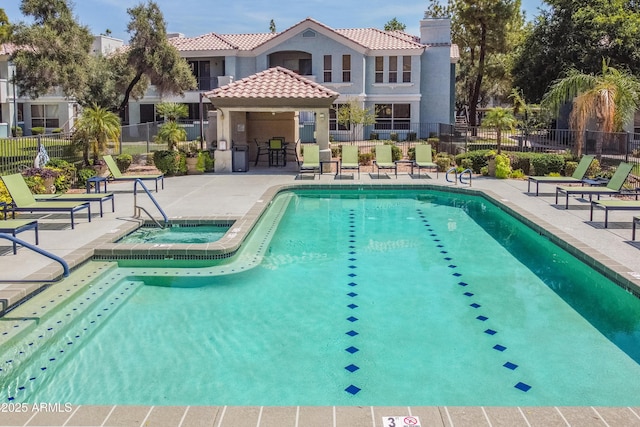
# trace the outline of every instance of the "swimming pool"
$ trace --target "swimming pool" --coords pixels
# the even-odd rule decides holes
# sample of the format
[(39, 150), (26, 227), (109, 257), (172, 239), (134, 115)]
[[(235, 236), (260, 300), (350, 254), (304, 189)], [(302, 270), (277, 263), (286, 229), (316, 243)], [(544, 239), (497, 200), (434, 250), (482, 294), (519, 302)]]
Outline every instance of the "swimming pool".
[[(213, 405), (637, 405), (640, 388), (633, 379), (640, 371), (638, 337), (639, 301), (482, 198), (442, 192), (304, 190), (279, 196), (285, 214), (274, 219), (267, 213), (238, 255), (206, 268), (148, 268), (139, 263), (106, 270), (75, 297), (17, 340), (10, 353), (3, 353), (2, 400), (96, 404)], [(266, 240), (267, 229), (276, 231)]]
[(215, 242), (222, 238), (232, 225), (226, 222), (222, 223), (211, 223), (207, 224), (193, 223), (180, 223), (172, 222), (168, 227), (160, 228), (152, 224), (141, 227), (129, 234), (118, 240), (119, 243), (176, 243), (199, 244)]

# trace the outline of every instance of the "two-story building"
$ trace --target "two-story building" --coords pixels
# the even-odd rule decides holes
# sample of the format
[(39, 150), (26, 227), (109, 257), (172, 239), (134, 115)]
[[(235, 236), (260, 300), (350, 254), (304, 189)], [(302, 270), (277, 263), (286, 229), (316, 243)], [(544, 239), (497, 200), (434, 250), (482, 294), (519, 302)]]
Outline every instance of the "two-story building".
[[(129, 103), (124, 122), (131, 125), (157, 121), (155, 105), (166, 100), (189, 105), (189, 119), (209, 121), (206, 142), (212, 144), (222, 137), (229, 139), (228, 143), (247, 144), (260, 135), (250, 134), (252, 118), (265, 125), (270, 119), (291, 121), (291, 133), (286, 138), (308, 142), (325, 139), (324, 134), (328, 131), (336, 141), (352, 137), (336, 120), (336, 106), (354, 101), (376, 114), (376, 123), (360, 131), (360, 138), (368, 139), (373, 131), (381, 138), (388, 138), (393, 131), (401, 139), (415, 136), (427, 137), (434, 124), (454, 122), (455, 64), (458, 58), (457, 47), (451, 44), (450, 19), (425, 19), (420, 22), (420, 36), (415, 36), (399, 31), (386, 31), (370, 28), (334, 29), (310, 17), (279, 33), (237, 34), (210, 33), (195, 37), (185, 37), (179, 34), (170, 35), (169, 41), (191, 65), (198, 84), (197, 90), (187, 92), (185, 96), (161, 97), (151, 88), (144, 98)], [(224, 96), (219, 90), (229, 87), (237, 94), (244, 79), (251, 78), (253, 91), (260, 87), (253, 76), (276, 67), (287, 69), (335, 94), (324, 116), (322, 127), (317, 127), (319, 103), (291, 102), (298, 95), (289, 92), (280, 104), (245, 102), (235, 107), (224, 101), (225, 107), (234, 111), (236, 121), (225, 125), (229, 135), (223, 135), (216, 124), (222, 119), (215, 96)], [(70, 128), (77, 110), (75, 104), (54, 94), (34, 100), (13, 97), (10, 82), (11, 65), (7, 63), (9, 52), (0, 52), (0, 80), (1, 122), (12, 124), (17, 120), (28, 134), (30, 128), (36, 126)], [(123, 42), (99, 35), (94, 45), (94, 51), (104, 53), (120, 46)], [(243, 113), (244, 119), (237, 119)]]

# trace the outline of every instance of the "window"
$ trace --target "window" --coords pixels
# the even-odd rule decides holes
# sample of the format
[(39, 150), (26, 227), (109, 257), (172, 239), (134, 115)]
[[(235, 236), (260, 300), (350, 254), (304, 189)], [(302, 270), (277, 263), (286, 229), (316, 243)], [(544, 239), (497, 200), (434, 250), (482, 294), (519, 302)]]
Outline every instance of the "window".
[[(200, 120), (200, 103), (187, 103), (188, 111), (188, 115), (185, 119), (194, 120)], [(203, 102), (202, 104), (203, 110), (203, 120), (207, 120), (209, 110), (213, 110), (213, 107), (211, 103), (207, 103)]]
[(344, 82), (350, 82), (351, 80), (351, 55), (343, 55), (342, 58), (342, 75), (343, 73), (342, 80)]
[(349, 105), (347, 104), (334, 104), (332, 108), (329, 109), (329, 129), (333, 131), (340, 130), (349, 130), (349, 124), (338, 124), (338, 110)]
[(58, 109), (58, 105), (31, 105), (31, 113), (32, 127), (57, 128), (59, 127)]
[(410, 104), (375, 104), (376, 118), (376, 122), (374, 126), (376, 130), (403, 130), (410, 129), (410, 111), (411, 113)]
[(389, 59), (389, 65), (388, 82), (391, 83), (395, 83), (399, 80), (397, 80), (398, 58), (395, 56), (390, 56)]
[(312, 62), (311, 58), (307, 59), (302, 58), (304, 59), (299, 59), (299, 74), (302, 75), (312, 75)]
[(156, 117), (155, 108), (154, 104), (141, 104), (140, 107), (140, 123), (146, 123), (158, 121)]
[(384, 59), (383, 57), (375, 57), (375, 83), (383, 83)]
[(324, 55), (324, 82), (331, 82), (332, 80), (332, 56), (330, 55)]
[(215, 85), (212, 85), (212, 80), (211, 76), (210, 63), (209, 61), (189, 61), (189, 64), (192, 70), (193, 75), (196, 77), (198, 88), (198, 90), (208, 90), (213, 89)]
[(409, 56), (403, 56), (403, 80), (401, 80), (405, 83), (410, 83), (411, 81), (411, 57)]

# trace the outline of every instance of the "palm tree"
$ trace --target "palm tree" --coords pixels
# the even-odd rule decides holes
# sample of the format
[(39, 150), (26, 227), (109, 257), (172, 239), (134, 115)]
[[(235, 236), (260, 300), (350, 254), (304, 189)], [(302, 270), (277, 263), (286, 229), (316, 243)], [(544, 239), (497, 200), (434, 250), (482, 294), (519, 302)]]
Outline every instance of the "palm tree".
[(488, 110), (482, 122), (483, 126), (495, 128), (497, 135), (497, 154), (501, 154), (501, 148), (502, 130), (513, 130), (517, 122), (511, 110), (503, 107), (495, 107)]
[(621, 71), (609, 66), (603, 58), (601, 75), (585, 74), (575, 69), (571, 69), (564, 78), (556, 80), (543, 98), (542, 106), (549, 109), (556, 117), (562, 106), (569, 102), (574, 103), (569, 119), (571, 128), (577, 131), (578, 136), (574, 149), (575, 155), (579, 157), (582, 153), (583, 147), (583, 140), (582, 136), (589, 120), (595, 119), (597, 135), (596, 144), (596, 154), (601, 155), (604, 133), (621, 131), (624, 124), (630, 122), (635, 112), (640, 105), (640, 81), (628, 71)]
[(181, 141), (185, 141), (187, 137), (187, 134), (184, 128), (180, 126), (177, 122), (173, 121), (168, 121), (159, 128), (158, 133), (155, 138), (156, 143), (167, 143), (168, 149), (173, 151), (177, 150), (177, 143)]
[(100, 106), (94, 105), (91, 107), (85, 108), (82, 113), (76, 124), (76, 129), (74, 133), (74, 138), (82, 146), (83, 152), (83, 159), (85, 164), (89, 164), (89, 150), (93, 156), (93, 163), (96, 164), (100, 155), (106, 150), (108, 141), (114, 142), (116, 151), (119, 146), (119, 138), (121, 134), (121, 129), (120, 118), (112, 112)]
[(173, 102), (164, 102), (157, 104), (156, 109), (157, 114), (161, 116), (166, 120), (173, 122), (177, 121), (178, 119), (183, 118), (188, 116), (188, 108), (186, 104), (182, 104)]

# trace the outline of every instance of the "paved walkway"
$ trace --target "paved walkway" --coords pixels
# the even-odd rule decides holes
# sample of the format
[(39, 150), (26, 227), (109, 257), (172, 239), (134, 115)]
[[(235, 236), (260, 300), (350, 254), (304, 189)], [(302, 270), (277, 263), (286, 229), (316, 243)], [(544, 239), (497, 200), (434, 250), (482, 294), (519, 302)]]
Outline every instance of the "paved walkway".
[[(640, 425), (640, 411), (636, 408), (473, 408), (432, 407), (426, 408), (338, 407), (297, 408), (225, 407), (192, 408), (146, 407), (74, 407), (68, 412), (65, 407), (58, 411), (40, 411), (31, 408), (25, 413), (0, 414), (0, 425), (150, 425), (275, 426), (383, 426), (382, 416), (399, 415), (419, 416), (422, 426), (533, 425), (618, 426)], [(526, 194), (527, 181), (499, 180), (479, 177), (474, 179), (471, 188), (489, 192), (511, 209), (564, 239), (612, 268), (633, 287), (640, 289), (640, 242), (631, 242), (631, 212), (614, 212), (610, 214), (609, 228), (603, 229), (604, 213), (597, 211), (594, 223), (589, 222), (589, 204), (584, 201), (571, 200), (570, 210), (554, 206), (554, 186), (542, 184), (539, 198)], [(364, 172), (359, 180), (336, 180), (333, 174), (324, 174), (312, 182), (308, 179), (297, 181), (294, 167), (254, 169), (246, 173), (200, 175), (165, 179), (165, 189), (153, 194), (170, 218), (190, 216), (240, 217), (247, 213), (270, 187), (285, 184), (377, 184), (408, 185), (429, 183), (446, 186), (469, 187), (446, 182), (442, 173), (438, 179), (415, 179), (401, 172), (397, 179), (374, 179)], [(68, 229), (68, 220), (63, 214), (42, 219), (39, 247), (77, 264), (79, 249), (107, 236), (116, 228), (130, 222), (133, 211), (132, 183), (109, 183), (109, 191), (116, 192), (116, 211), (112, 213), (106, 205), (104, 217), (94, 216), (89, 224), (85, 218), (79, 217), (75, 230)], [(12, 255), (7, 242), (0, 241), (0, 280), (6, 281), (37, 277), (40, 271), (58, 267), (47, 259), (20, 247), (17, 255)], [(0, 287), (0, 301), (16, 286), (4, 282)], [(154, 207), (144, 195), (138, 195), (139, 202), (153, 212)], [(32, 237), (27, 232), (20, 236), (29, 242)]]

